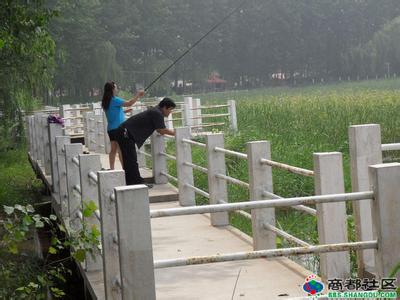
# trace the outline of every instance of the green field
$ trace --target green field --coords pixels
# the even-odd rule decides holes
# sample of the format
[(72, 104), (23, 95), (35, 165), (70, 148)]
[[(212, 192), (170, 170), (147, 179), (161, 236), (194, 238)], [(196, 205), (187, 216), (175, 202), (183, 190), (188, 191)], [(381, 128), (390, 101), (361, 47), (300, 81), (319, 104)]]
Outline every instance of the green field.
[[(229, 99), (236, 99), (239, 134), (225, 134), (225, 148), (245, 153), (246, 141), (270, 140), (273, 160), (312, 170), (313, 166), (313, 153), (338, 151), (343, 153), (343, 159), (346, 191), (351, 191), (349, 164), (348, 126), (358, 124), (377, 123), (381, 125), (383, 143), (400, 142), (400, 119), (398, 115), (400, 111), (400, 80), (371, 81), (299, 88), (274, 88), (258, 90), (196, 95), (205, 104), (222, 103)], [(286, 231), (310, 243), (318, 244), (316, 221), (314, 217), (289, 209), (278, 209), (277, 214), (277, 225)], [(285, 197), (314, 195), (313, 179), (273, 169), (274, 193)], [(226, 156), (228, 175), (248, 182), (247, 169), (247, 162), (230, 156)], [(229, 202), (248, 200), (248, 191), (238, 186), (229, 185)], [(233, 214), (231, 216), (233, 224), (251, 235), (251, 224), (246, 220)], [(204, 149), (193, 147), (193, 162), (203, 166), (207, 164)], [(195, 171), (195, 185), (207, 191), (207, 177), (203, 174)], [(349, 238), (354, 240), (353, 220), (349, 218)], [(387, 160), (395, 160), (398, 153), (390, 152), (391, 157), (386, 157)], [(286, 247), (287, 242), (277, 239), (278, 245)], [(198, 203), (205, 203), (206, 199), (198, 196)], [(174, 166), (170, 162), (170, 173), (175, 174)], [(348, 214), (352, 214), (352, 208), (348, 205)], [(172, 145), (168, 152), (174, 153)]]

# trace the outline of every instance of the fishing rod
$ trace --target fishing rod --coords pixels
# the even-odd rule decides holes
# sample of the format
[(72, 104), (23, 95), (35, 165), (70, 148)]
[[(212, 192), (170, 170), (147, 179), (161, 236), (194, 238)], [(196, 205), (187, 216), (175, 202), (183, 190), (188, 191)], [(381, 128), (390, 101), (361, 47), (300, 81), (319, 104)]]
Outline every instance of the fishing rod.
[(145, 86), (144, 92), (148, 91), (153, 84), (154, 84), (167, 72), (178, 62), (195, 47), (205, 38), (217, 28), (222, 24), (242, 7), (243, 7), (247, 0), (245, 0), (240, 3), (240, 5), (235, 8), (228, 14), (219, 22), (216, 24), (198, 40), (182, 54), (176, 59), (162, 72), (146, 87)]

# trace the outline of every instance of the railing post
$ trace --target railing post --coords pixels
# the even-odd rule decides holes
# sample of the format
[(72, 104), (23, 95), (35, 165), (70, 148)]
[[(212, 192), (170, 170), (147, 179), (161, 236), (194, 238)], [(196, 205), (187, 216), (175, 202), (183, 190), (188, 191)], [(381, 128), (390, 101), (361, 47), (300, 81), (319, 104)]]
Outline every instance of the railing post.
[(120, 279), (120, 272), (118, 246), (117, 236), (116, 201), (111, 200), (111, 196), (114, 192), (114, 187), (125, 185), (125, 176), (123, 171), (97, 171), (98, 179), (98, 189), (101, 219), (101, 231), (103, 258), (103, 273), (106, 299), (122, 299), (121, 291), (119, 287), (115, 285), (116, 279)]
[(82, 144), (65, 144), (65, 160), (67, 176), (68, 205), (69, 218), (70, 218), (69, 226), (75, 230), (81, 228), (80, 221), (77, 217), (78, 210), (82, 209), (81, 199), (81, 195), (77, 194), (74, 190), (74, 185), (80, 185), (80, 178), (79, 169), (73, 162), (73, 158), (76, 157), (83, 152), (83, 148)]
[[(139, 147), (138, 149), (135, 143), (135, 147), (137, 155), (137, 160), (139, 168), (145, 168), (146, 166), (146, 158), (144, 154), (140, 152), (139, 151)], [(143, 147), (143, 151), (144, 151), (145, 145), (141, 146)]]
[(89, 148), (90, 143), (89, 132), (90, 127), (89, 124), (90, 112), (85, 112), (83, 115), (83, 122), (84, 140), (84, 145), (85, 145), (88, 150)]
[[(271, 159), (270, 143), (266, 141), (247, 142), (248, 168), (250, 197), (250, 201), (256, 201), (264, 198), (263, 193), (264, 191), (273, 192), (272, 168), (269, 166), (261, 164), (261, 158)], [(264, 223), (275, 226), (275, 208), (264, 208), (262, 209), (255, 209), (251, 210), (252, 220), (253, 244), (254, 250), (272, 249), (276, 248), (276, 234), (264, 228)]]
[[(41, 131), (42, 133), (40, 137), (39, 141), (41, 141), (39, 147), (42, 155), (44, 155), (44, 160), (42, 160), (42, 165), (44, 169), (45, 174), (50, 175), (51, 173), (51, 168), (50, 141), (48, 131), (49, 133), (49, 124), (47, 120), (47, 115), (43, 115), (42, 118), (42, 129)], [(53, 181), (53, 178), (50, 179)]]
[(184, 97), (183, 114), (183, 125), (186, 126), (191, 127), (193, 124), (193, 114), (192, 107), (193, 109), (192, 101), (192, 97)]
[(69, 129), (73, 124), (72, 120), (68, 118), (72, 117), (71, 116), (70, 111), (68, 111), (66, 110), (71, 108), (71, 105), (67, 104), (66, 104), (59, 106), (59, 113), (60, 117), (65, 118), (64, 121), (64, 125), (66, 129), (65, 132), (66, 135), (69, 135), (73, 133), (73, 130)]
[(148, 191), (146, 185), (135, 185), (133, 186), (115, 187), (116, 202), (120, 265), (121, 275), (122, 299), (142, 299), (151, 300), (156, 299), (155, 288), (154, 268), (150, 217)]
[(104, 144), (105, 146), (104, 150), (106, 154), (109, 154), (111, 150), (111, 143), (107, 132), (107, 128), (108, 124), (106, 115), (104, 111), (102, 113), (102, 117), (103, 125), (102, 129), (104, 133)]
[[(317, 215), (317, 221), (319, 241), (320, 244), (329, 244), (348, 243), (347, 230), (347, 221), (346, 206), (345, 202), (338, 202), (336, 203), (322, 203), (316, 205)], [(314, 153), (315, 195), (336, 194), (341, 194), (345, 192), (344, 185), (343, 167), (342, 160), (342, 154), (338, 152), (330, 153)], [(350, 277), (350, 259), (348, 250), (343, 252), (325, 253), (320, 254), (320, 270), (322, 279), (327, 280), (331, 278), (346, 278)]]
[(37, 143), (36, 126), (36, 119), (35, 114), (30, 118), (32, 118), (31, 122), (32, 122), (31, 128), (32, 132), (31, 134), (32, 138), (32, 151), (31, 156), (33, 161), (36, 161), (37, 151)]
[(167, 118), (166, 125), (167, 128), (170, 129), (174, 129), (173, 122), (173, 115), (171, 114), (169, 114)]
[(94, 112), (91, 111), (86, 113), (86, 117), (88, 118), (87, 122), (88, 130), (87, 137), (88, 135), (88, 145), (86, 145), (89, 151), (95, 151), (96, 149), (95, 140), (96, 134), (95, 125), (95, 116)]
[[(220, 200), (227, 202), (228, 201), (227, 192), (227, 185), (226, 181), (215, 176), (218, 174), (226, 175), (225, 157), (225, 153), (214, 151), (215, 147), (224, 148), (224, 134), (211, 134), (206, 136), (206, 140), (208, 168), (208, 183), (210, 200), (210, 204), (219, 204)], [(229, 225), (229, 217), (228, 212), (219, 212), (215, 213), (211, 213), (211, 224), (214, 226), (222, 226)]]
[(47, 115), (42, 115), (41, 118), (41, 136), (39, 140), (41, 145), (40, 147), (41, 147), (43, 152), (41, 154), (43, 155), (41, 159), (45, 172), (45, 174), (51, 174), (51, 159), (49, 141), (48, 127), (49, 127)]
[[(96, 154), (79, 154), (79, 166), (81, 189), (81, 193), (82, 205), (84, 208), (83, 203), (93, 201), (99, 208), (98, 193), (98, 187), (96, 183), (89, 177), (89, 173), (92, 172), (97, 173), (101, 168), (100, 155)], [(101, 254), (97, 251), (95, 251), (93, 260), (92, 255), (88, 254), (85, 261), (86, 263), (86, 270), (89, 271), (102, 270), (102, 259)], [(87, 218), (84, 217), (84, 221), (89, 224), (90, 227), (95, 226), (100, 229), (100, 221), (93, 215)]]
[[(56, 194), (60, 193), (59, 192), (59, 182), (57, 166), (56, 140), (56, 136), (62, 136), (63, 134), (62, 126), (60, 124), (54, 123), (50, 123), (52, 124), (48, 124), (48, 133), (50, 149), (51, 168), (52, 186), (52, 191)], [(56, 197), (58, 202), (59, 202), (58, 194)]]
[(163, 172), (167, 173), (167, 163), (165, 155), (161, 155), (161, 152), (165, 152), (165, 141), (164, 136), (161, 135), (155, 131), (152, 135), (151, 138), (151, 145), (152, 159), (153, 165), (152, 167), (154, 180), (156, 184), (164, 184), (168, 182), (168, 178), (164, 175), (160, 173)]
[(44, 157), (43, 150), (44, 152), (43, 145), (44, 147), (43, 143), (39, 142), (43, 140), (43, 136), (45, 132), (43, 132), (42, 114), (40, 114), (36, 116), (37, 127), (36, 131), (37, 131), (38, 144), (37, 151), (37, 158), (36, 158), (38, 166), (44, 166), (44, 164), (43, 157)]
[[(195, 111), (194, 109), (192, 114), (193, 118), (193, 125), (198, 126), (202, 125), (202, 121), (201, 114), (202, 116), (201, 107), (201, 99), (199, 98), (194, 98), (192, 102), (192, 107), (197, 109)], [(196, 131), (201, 131), (201, 127), (196, 127)]]
[(63, 218), (66, 218), (68, 215), (68, 203), (67, 198), (68, 200), (67, 179), (66, 168), (65, 155), (65, 151), (64, 144), (70, 144), (71, 141), (69, 136), (57, 136), (56, 139), (57, 166), (59, 180), (59, 189), (60, 207), (60, 211)]
[(192, 158), (191, 145), (186, 143), (182, 143), (182, 139), (191, 139), (190, 128), (185, 127), (183, 128), (176, 128), (175, 133), (176, 159), (177, 175), (178, 181), (179, 197), (179, 201), (181, 206), (191, 206), (195, 205), (195, 195), (194, 191), (186, 186), (186, 184), (194, 185), (193, 172), (192, 168), (184, 164), (185, 162), (192, 163)]
[[(370, 183), (368, 175), (368, 166), (370, 165), (382, 163), (381, 136), (380, 125), (376, 124), (369, 124), (365, 125), (360, 125), (350, 126), (349, 131), (349, 146), (351, 169), (352, 192), (357, 192), (368, 191), (370, 187)], [(357, 240), (371, 240), (373, 235), (371, 209), (372, 204), (371, 201), (357, 201), (353, 203), (354, 217), (356, 232), (356, 236)], [(360, 278), (368, 277), (368, 273), (374, 273), (374, 255), (373, 250), (362, 250), (357, 252), (358, 274)]]
[(32, 156), (34, 144), (33, 135), (33, 116), (27, 116), (26, 121), (27, 119), (27, 135), (29, 143), (29, 151), (31, 158)]
[(235, 100), (228, 100), (228, 111), (229, 115), (230, 127), (231, 130), (236, 132), (238, 130), (237, 121), (236, 108), (236, 104)]
[[(390, 163), (388, 164), (378, 164), (369, 167), (369, 172), (372, 190), (374, 191), (374, 200), (372, 204), (372, 213), (374, 225), (374, 240), (378, 240), (378, 246), (374, 253), (375, 253), (376, 274), (379, 279), (387, 278), (391, 272), (400, 260), (400, 255), (398, 250), (400, 243), (400, 220), (399, 216), (400, 206), (400, 188), (399, 184), (400, 180), (400, 163)], [(397, 287), (400, 280), (400, 273), (397, 271)]]
[[(48, 136), (48, 130), (44, 132), (43, 131), (42, 120), (42, 116), (41, 112), (38, 116), (37, 114), (36, 124), (37, 144), (37, 162), (39, 166), (43, 165), (43, 162), (39, 160), (41, 160), (42, 154), (44, 150), (44, 146), (49, 147), (50, 147), (49, 143), (44, 142), (46, 143), (40, 142), (44, 140), (43, 136)], [(46, 174), (49, 175), (51, 174), (51, 168), (50, 171), (50, 172)], [(48, 142), (48, 137), (46, 139)]]
[(103, 125), (103, 118), (102, 114), (98, 114), (100, 115), (95, 115), (95, 121), (96, 135), (95, 140), (96, 138), (96, 153), (106, 153), (105, 150), (105, 137)]

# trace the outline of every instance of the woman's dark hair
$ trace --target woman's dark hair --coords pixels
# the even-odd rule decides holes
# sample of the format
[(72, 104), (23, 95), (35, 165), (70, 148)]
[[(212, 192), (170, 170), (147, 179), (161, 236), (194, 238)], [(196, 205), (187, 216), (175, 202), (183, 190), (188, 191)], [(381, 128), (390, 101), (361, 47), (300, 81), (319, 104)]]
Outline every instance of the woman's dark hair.
[(113, 90), (114, 92), (115, 84), (113, 81), (109, 81), (111, 82), (106, 82), (106, 84), (104, 86), (104, 91), (101, 105), (104, 110), (108, 110), (111, 100), (114, 95)]
[(173, 107), (171, 108), (175, 108), (176, 106), (176, 105), (172, 99), (166, 97), (161, 101), (160, 101), (158, 105), (160, 108), (164, 107), (168, 108), (166, 109)]

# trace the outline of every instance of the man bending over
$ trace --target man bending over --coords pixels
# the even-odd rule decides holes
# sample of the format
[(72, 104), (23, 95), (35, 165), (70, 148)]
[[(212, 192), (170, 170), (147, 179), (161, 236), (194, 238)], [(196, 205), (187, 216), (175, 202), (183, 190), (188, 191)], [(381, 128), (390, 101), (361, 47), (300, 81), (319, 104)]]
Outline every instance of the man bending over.
[(116, 134), (116, 138), (122, 153), (123, 161), (123, 168), (125, 172), (126, 184), (129, 185), (140, 184), (144, 183), (144, 179), (140, 176), (139, 167), (137, 161), (137, 155), (135, 145), (140, 148), (148, 137), (150, 137), (155, 130), (160, 134), (164, 135), (166, 134), (174, 136), (175, 132), (166, 128), (164, 120), (164, 117), (168, 117), (176, 105), (170, 98), (164, 98), (156, 107), (152, 107), (145, 111), (131, 117), (121, 124), (118, 129)]

